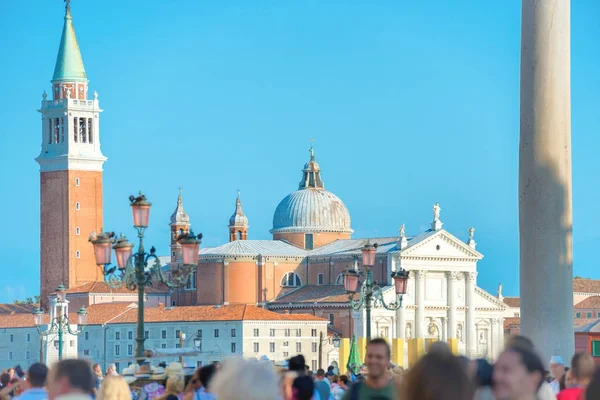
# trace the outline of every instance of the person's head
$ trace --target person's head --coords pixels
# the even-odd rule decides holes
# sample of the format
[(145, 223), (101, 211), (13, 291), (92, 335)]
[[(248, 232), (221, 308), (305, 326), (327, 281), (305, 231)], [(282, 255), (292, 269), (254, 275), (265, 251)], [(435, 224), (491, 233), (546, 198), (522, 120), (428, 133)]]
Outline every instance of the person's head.
[(366, 348), (366, 365), (368, 370), (369, 378), (374, 380), (384, 378), (391, 361), (391, 350), (389, 345), (385, 339), (381, 338), (377, 338), (368, 342)]
[(116, 369), (116, 365), (114, 364), (110, 364), (107, 369), (107, 370), (106, 374), (108, 375), (115, 374), (117, 372)]
[(207, 390), (209, 390), (209, 385), (211, 384), (212, 380), (215, 375), (217, 369), (217, 365), (213, 364), (211, 364), (201, 368), (198, 375), (199, 380), (202, 386)]
[(600, 368), (598, 368), (594, 374), (593, 378), (592, 379), (586, 389), (585, 394), (585, 399), (587, 400), (600, 399)]
[(0, 385), (3, 387), (5, 387), (9, 385), (11, 380), (10, 375), (6, 372), (0, 374)]
[(534, 345), (532, 341), (525, 336), (517, 335), (513, 335), (508, 338), (505, 343), (505, 348), (519, 348), (527, 350), (534, 353)]
[(296, 355), (298, 356), (291, 357), (288, 362), (288, 367), (289, 371), (295, 371), (299, 373), (305, 373), (308, 371), (306, 363), (304, 356), (300, 355)]
[(198, 368), (194, 373), (190, 379), (187, 387), (186, 390), (196, 390), (201, 388), (202, 386), (200, 379), (200, 374), (201, 368)]
[(348, 380), (349, 380), (347, 375), (341, 375), (339, 378), (339, 384), (342, 388), (346, 388), (347, 384), (348, 384)]
[(334, 368), (335, 370), (334, 366), (330, 365), (327, 370), (327, 372), (329, 372), (333, 374)]
[(432, 343), (429, 348), (428, 353), (433, 353), (450, 354), (452, 353), (449, 346), (446, 342), (442, 341), (437, 341), (433, 343)]
[(565, 376), (565, 388), (571, 388), (575, 386), (576, 384), (575, 380), (573, 379), (572, 370), (569, 369), (566, 373)]
[(12, 380), (15, 374), (15, 369), (13, 368), (9, 368), (7, 371), (7, 372), (9, 375), (11, 380)]
[(48, 399), (53, 400), (59, 396), (72, 393), (77, 394), (92, 394), (95, 387), (95, 378), (93, 374), (91, 365), (87, 361), (79, 359), (69, 359), (60, 361), (53, 366), (50, 370), (47, 381)]
[(516, 398), (523, 396), (534, 396), (543, 382), (544, 367), (540, 358), (536, 353), (523, 347), (507, 348), (498, 358), (494, 367), (493, 374), (493, 388), (496, 399), (501, 400)]
[(339, 382), (339, 376), (334, 374), (331, 378), (331, 382), (334, 383), (338, 384)]
[(310, 377), (312, 380), (313, 376), (313, 371), (309, 370), (306, 374), (306, 376)]
[(317, 380), (323, 380), (325, 376), (325, 371), (323, 369), (319, 368), (316, 373), (316, 376)]
[(102, 370), (100, 364), (97, 363), (93, 365), (93, 370), (95, 374), (99, 377), (102, 377)]
[(29, 368), (26, 374), (26, 381), (30, 387), (35, 388), (40, 388), (45, 386), (48, 373), (48, 369), (47, 366), (41, 363), (33, 363)]
[(292, 384), (292, 393), (291, 400), (308, 400), (312, 399), (314, 393), (315, 387), (313, 380), (307, 376), (300, 376), (295, 378)]
[(476, 370), (475, 374), (474, 383), (476, 387), (482, 387), (491, 386), (492, 384), (493, 367), (487, 360), (483, 359), (479, 359), (474, 362), (476, 366)]
[(107, 376), (103, 381), (98, 394), (97, 399), (100, 400), (131, 400), (131, 391), (128, 384), (123, 377), (119, 376)]
[(563, 377), (566, 371), (565, 370), (565, 364), (562, 357), (560, 355), (556, 356), (552, 356), (550, 360), (550, 371), (552, 375), (553, 378), (559, 380)]
[(402, 398), (408, 399), (431, 400), (473, 400), (474, 392), (473, 386), (464, 369), (460, 365), (458, 359), (451, 354), (437, 353), (428, 353), (419, 360), (403, 377), (403, 381), (400, 387), (402, 394)]
[(217, 399), (230, 400), (238, 399), (251, 400), (276, 400), (278, 396), (278, 384), (277, 377), (270, 364), (236, 359), (225, 363), (215, 376), (209, 387)]
[(571, 364), (572, 376), (575, 381), (575, 385), (582, 387), (586, 387), (591, 380), (594, 374), (596, 365), (595, 364), (594, 359), (590, 354), (586, 353), (576, 353), (571, 360)]

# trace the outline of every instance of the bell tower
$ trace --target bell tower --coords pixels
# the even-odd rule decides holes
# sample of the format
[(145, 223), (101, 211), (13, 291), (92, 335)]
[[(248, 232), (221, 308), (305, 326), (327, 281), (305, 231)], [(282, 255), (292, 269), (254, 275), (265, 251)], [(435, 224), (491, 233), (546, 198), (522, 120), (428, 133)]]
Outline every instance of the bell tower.
[(84, 283), (103, 279), (100, 269), (96, 266), (92, 247), (88, 242), (88, 236), (93, 231), (100, 232), (103, 226), (102, 179), (102, 167), (106, 159), (102, 154), (100, 148), (99, 116), (102, 111), (99, 107), (98, 96), (95, 91), (92, 100), (88, 99), (88, 82), (72, 19), (69, 0), (66, 0), (64, 24), (52, 81), (52, 91), (49, 97), (44, 90), (40, 111), (42, 118), (42, 138), (41, 153), (36, 159), (40, 167), (41, 223), (41, 282), (40, 293), (42, 304), (47, 305), (48, 296), (61, 282), (71, 288)]
[(229, 225), (230, 242), (238, 240), (248, 240), (248, 219), (245, 215), (242, 210), (242, 206), (240, 196), (240, 190), (237, 191), (236, 207), (235, 211), (231, 217), (230, 216)]
[(184, 234), (189, 232), (191, 226), (189, 217), (183, 207), (182, 194), (182, 190), (180, 187), (176, 208), (170, 219), (171, 241), (170, 240), (171, 258), (171, 263), (176, 263), (182, 259), (182, 248), (177, 240), (180, 234)]

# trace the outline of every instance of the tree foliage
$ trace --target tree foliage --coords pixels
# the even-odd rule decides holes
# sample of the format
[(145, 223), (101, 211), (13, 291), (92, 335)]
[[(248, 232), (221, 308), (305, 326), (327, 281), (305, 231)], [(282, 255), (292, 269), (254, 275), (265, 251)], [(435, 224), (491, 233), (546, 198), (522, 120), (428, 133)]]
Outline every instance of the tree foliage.
[(33, 297), (28, 297), (24, 300), (16, 300), (15, 299), (14, 304), (21, 304), (28, 305), (39, 304), (40, 302), (40, 297), (41, 296), (37, 295), (32, 298)]

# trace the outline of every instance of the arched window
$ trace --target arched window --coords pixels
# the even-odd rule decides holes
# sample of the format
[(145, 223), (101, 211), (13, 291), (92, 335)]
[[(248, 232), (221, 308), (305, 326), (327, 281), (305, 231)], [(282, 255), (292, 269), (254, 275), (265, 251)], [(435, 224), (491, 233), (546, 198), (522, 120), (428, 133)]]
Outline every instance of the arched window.
[(237, 233), (237, 238), (238, 240), (242, 240), (242, 233), (243, 232), (239, 231)]
[(344, 275), (345, 274), (341, 273), (337, 276), (335, 283), (335, 285), (344, 285)]
[(281, 284), (282, 287), (299, 287), (302, 285), (300, 279), (298, 275), (292, 272), (288, 272), (282, 277)]
[(324, 281), (324, 275), (323, 273), (319, 273), (317, 279), (317, 284), (319, 285), (323, 285)]

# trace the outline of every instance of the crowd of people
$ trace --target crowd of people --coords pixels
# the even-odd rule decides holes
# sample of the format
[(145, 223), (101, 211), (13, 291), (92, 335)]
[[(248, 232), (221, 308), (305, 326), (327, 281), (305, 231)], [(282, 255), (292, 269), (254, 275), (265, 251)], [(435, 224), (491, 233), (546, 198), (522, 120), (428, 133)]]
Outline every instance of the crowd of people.
[[(391, 364), (391, 348), (385, 339), (373, 339), (366, 345), (365, 364), (357, 372), (338, 375), (334, 367), (310, 371), (302, 354), (290, 358), (285, 367), (277, 367), (267, 361), (234, 359), (198, 368), (187, 382), (182, 374), (169, 374), (164, 389), (156, 399), (161, 400), (600, 400), (600, 371), (591, 355), (584, 353), (575, 353), (568, 367), (561, 357), (552, 357), (547, 371), (532, 342), (525, 337), (517, 336), (508, 339), (506, 347), (493, 365), (482, 359), (470, 360), (465, 357), (453, 355), (445, 343), (439, 342), (431, 346), (428, 353), (407, 371)], [(50, 368), (40, 363), (33, 363), (26, 372), (14, 368), (0, 373), (0, 400), (92, 400), (153, 400), (147, 393), (141, 397), (133, 392), (130, 384), (111, 365), (104, 376), (99, 365), (91, 365), (83, 359), (69, 359), (58, 362)]]

